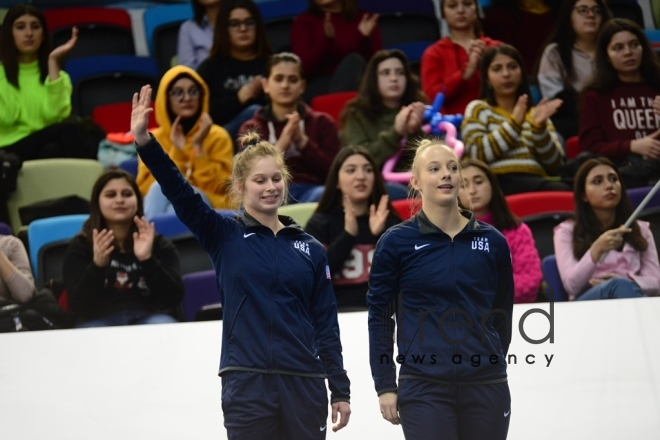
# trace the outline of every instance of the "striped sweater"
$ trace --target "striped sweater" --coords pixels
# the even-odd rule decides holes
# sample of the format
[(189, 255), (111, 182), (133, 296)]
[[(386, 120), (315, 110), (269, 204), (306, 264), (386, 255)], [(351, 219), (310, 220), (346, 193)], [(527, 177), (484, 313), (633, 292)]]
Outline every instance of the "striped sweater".
[(533, 106), (527, 113), (522, 125), (518, 124), (513, 118), (511, 114), (501, 108), (492, 106), (483, 100), (474, 100), (467, 106), (463, 123), (461, 127), (466, 157), (479, 159), (488, 164), (494, 174), (523, 173), (543, 176), (556, 175), (563, 158), (563, 149), (558, 139), (553, 124), (549, 121), (543, 126), (534, 126), (533, 121)]

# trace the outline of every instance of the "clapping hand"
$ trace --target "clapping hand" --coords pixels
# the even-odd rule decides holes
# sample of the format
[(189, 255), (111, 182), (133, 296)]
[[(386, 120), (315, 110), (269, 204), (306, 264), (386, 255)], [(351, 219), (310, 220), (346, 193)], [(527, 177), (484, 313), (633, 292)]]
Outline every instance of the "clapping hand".
[(131, 131), (134, 135), (137, 146), (143, 146), (150, 142), (150, 137), (147, 130), (148, 125), (149, 115), (153, 110), (150, 105), (151, 103), (151, 86), (146, 85), (141, 88), (139, 93), (134, 94), (132, 103), (131, 124)]
[(177, 116), (172, 125), (170, 133), (170, 140), (177, 149), (182, 150), (185, 148), (185, 135), (182, 127), (180, 123), (181, 119), (181, 116)]
[(358, 235), (358, 228), (357, 217), (355, 209), (348, 195), (344, 194), (343, 197), (344, 223), (344, 230), (350, 235), (354, 237)]
[(365, 37), (369, 37), (372, 33), (377, 24), (378, 19), (380, 14), (364, 14), (361, 19), (358, 25), (358, 29), (361, 34)]
[(192, 140), (193, 148), (197, 150), (201, 150), (203, 149), (202, 145), (204, 140), (210, 131), (213, 121), (208, 113), (203, 113), (200, 117), (200, 121), (199, 130)]
[(527, 112), (528, 106), (528, 95), (523, 93), (518, 99), (516, 103), (512, 112), (513, 119), (520, 125), (524, 122), (524, 119)]
[(99, 232), (97, 229), (93, 229), (92, 233), (93, 255), (93, 261), (96, 266), (101, 268), (106, 267), (109, 263), (110, 255), (114, 249), (114, 244), (115, 238), (111, 229), (104, 229)]
[(563, 104), (563, 100), (557, 98), (550, 100), (545, 99), (547, 98), (542, 98), (538, 105), (534, 109), (533, 115), (533, 119), (534, 125), (538, 126), (542, 126), (546, 124), (547, 120), (556, 113), (559, 108)]
[(369, 219), (369, 224), (370, 230), (372, 235), (378, 236), (382, 233), (385, 228), (386, 222), (390, 212), (388, 206), (389, 196), (384, 194), (381, 198), (377, 207), (374, 203), (370, 206)]
[(68, 54), (74, 48), (77, 41), (78, 35), (78, 28), (74, 26), (71, 33), (71, 38), (65, 43), (52, 50), (49, 55), (50, 59), (55, 60), (59, 64), (62, 58)]
[(155, 227), (153, 222), (149, 223), (144, 216), (142, 217), (135, 216), (134, 221), (138, 229), (137, 231), (133, 233), (133, 251), (136, 258), (140, 261), (148, 260), (152, 255), (152, 251), (155, 234)]

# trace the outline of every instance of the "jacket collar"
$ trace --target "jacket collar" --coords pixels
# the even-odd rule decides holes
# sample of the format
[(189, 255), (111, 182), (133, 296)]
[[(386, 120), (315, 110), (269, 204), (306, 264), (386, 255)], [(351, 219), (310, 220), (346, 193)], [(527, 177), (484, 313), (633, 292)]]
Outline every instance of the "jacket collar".
[[(423, 235), (428, 234), (432, 234), (440, 232), (445, 233), (432, 223), (425, 214), (422, 208), (420, 210), (416, 216), (417, 221), (420, 232)], [(464, 230), (468, 231), (471, 230), (480, 230), (481, 228), (479, 224), (474, 217), (474, 214), (468, 210), (460, 209), (461, 216), (462, 215), (469, 220)]]
[[(285, 225), (285, 229), (290, 230), (291, 232), (295, 231), (295, 233), (302, 233), (303, 231), (302, 227), (290, 216), (278, 215), (278, 218), (280, 222)], [(265, 226), (253, 217), (244, 211), (241, 218), (246, 227), (246, 228), (261, 227), (271, 230)], [(287, 233), (291, 233), (288, 230)]]

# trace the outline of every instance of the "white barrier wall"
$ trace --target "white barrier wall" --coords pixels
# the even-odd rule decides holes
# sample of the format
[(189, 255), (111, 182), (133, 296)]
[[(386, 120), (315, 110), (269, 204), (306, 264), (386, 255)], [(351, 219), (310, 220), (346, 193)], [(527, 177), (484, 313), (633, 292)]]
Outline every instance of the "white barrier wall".
[[(0, 335), (0, 434), (3, 439), (89, 440), (176, 439), (216, 440), (225, 439), (220, 402), (221, 381), (217, 376), (220, 346), (221, 322), (208, 322), (151, 326), (55, 331)], [(660, 434), (660, 298), (575, 303), (557, 303), (554, 308), (554, 343), (530, 344), (523, 339), (517, 327), (522, 315), (530, 309), (539, 308), (549, 312), (549, 304), (520, 305), (514, 306), (514, 338), (509, 352), (517, 356), (517, 364), (509, 366), (512, 408), (509, 440), (604, 439), (658, 440)], [(338, 433), (329, 432), (327, 438), (363, 440), (367, 438), (402, 439), (401, 429), (390, 425), (381, 419), (369, 370), (366, 313), (340, 314), (345, 364), (352, 382), (352, 416), (349, 426)], [(534, 312), (523, 322), (525, 334), (532, 339), (542, 339), (550, 330), (549, 318)]]

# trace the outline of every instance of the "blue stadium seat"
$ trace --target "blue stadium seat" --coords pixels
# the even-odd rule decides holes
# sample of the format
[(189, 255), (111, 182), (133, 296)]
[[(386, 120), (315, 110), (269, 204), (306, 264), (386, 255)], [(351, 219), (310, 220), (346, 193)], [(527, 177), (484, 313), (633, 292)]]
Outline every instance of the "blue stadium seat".
[(190, 4), (177, 4), (152, 7), (147, 9), (144, 14), (144, 25), (150, 54), (156, 61), (160, 72), (163, 73), (170, 68), (172, 58), (177, 54), (178, 34), (179, 28), (183, 22), (193, 17), (193, 12)]
[(563, 286), (559, 273), (556, 261), (556, 256), (553, 254), (545, 257), (542, 261), (542, 270), (545, 280), (548, 285), (547, 295), (549, 300), (556, 302), (567, 301), (568, 296)]

